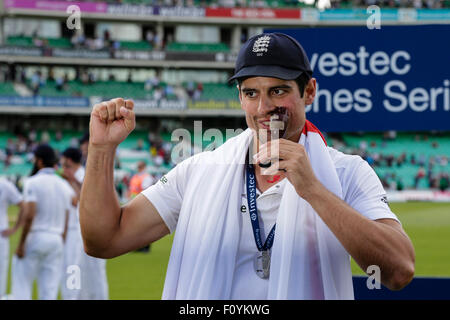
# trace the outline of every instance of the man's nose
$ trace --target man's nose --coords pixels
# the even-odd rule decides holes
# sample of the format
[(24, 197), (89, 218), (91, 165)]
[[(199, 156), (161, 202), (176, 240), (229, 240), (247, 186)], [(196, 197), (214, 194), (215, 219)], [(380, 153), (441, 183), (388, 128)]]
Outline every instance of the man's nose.
[(275, 109), (276, 107), (276, 106), (270, 97), (266, 95), (262, 94), (260, 97), (258, 107), (258, 112), (261, 114), (266, 114)]

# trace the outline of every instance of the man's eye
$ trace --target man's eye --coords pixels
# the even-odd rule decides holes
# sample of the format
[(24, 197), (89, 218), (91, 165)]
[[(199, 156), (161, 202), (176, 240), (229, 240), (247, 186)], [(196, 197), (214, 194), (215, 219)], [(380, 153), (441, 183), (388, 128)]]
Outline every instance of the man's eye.
[(284, 89), (274, 89), (273, 92), (275, 95), (280, 95), (286, 92), (285, 91)]
[(253, 91), (249, 91), (245, 93), (247, 97), (255, 97), (256, 93)]

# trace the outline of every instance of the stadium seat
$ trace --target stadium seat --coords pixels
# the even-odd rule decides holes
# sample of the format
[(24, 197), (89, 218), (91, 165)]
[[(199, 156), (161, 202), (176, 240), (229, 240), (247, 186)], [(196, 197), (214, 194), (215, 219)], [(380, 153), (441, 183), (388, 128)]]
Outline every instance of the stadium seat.
[(176, 51), (199, 52), (228, 52), (231, 50), (230, 49), (226, 44), (222, 43), (188, 43), (176, 42), (172, 42), (167, 45), (166, 48), (167, 51)]
[[(25, 36), (9, 36), (6, 40), (6, 44), (14, 46), (34, 46), (33, 37)], [(41, 37), (38, 39), (45, 40), (46, 40), (49, 47), (56, 48), (71, 48), (72, 46), (70, 39), (66, 38), (41, 38)]]
[(33, 44), (32, 37), (18, 36), (11, 36), (6, 39), (6, 43), (7, 45), (16, 46), (32, 46)]
[(201, 96), (202, 101), (203, 100), (207, 100), (211, 99), (216, 100), (225, 100), (238, 99), (237, 89), (233, 86), (229, 86), (228, 84), (218, 83), (204, 83), (203, 86), (203, 92)]
[(134, 41), (136, 42), (130, 41), (120, 41), (120, 47), (121, 49), (134, 50), (152, 50), (152, 46), (146, 41)]
[(9, 82), (0, 82), (0, 96), (13, 96), (17, 95), (13, 84)]

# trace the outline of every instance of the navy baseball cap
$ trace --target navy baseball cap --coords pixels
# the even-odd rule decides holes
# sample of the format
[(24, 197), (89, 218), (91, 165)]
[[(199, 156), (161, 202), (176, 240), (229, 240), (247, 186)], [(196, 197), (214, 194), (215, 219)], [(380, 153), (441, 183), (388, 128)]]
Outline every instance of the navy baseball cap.
[(236, 61), (235, 74), (228, 80), (229, 82), (241, 78), (254, 77), (258, 76), (279, 78), (285, 80), (294, 80), (303, 74), (307, 74), (308, 78), (312, 77), (312, 70), (307, 56), (302, 46), (292, 37), (282, 33), (263, 33), (250, 38), (241, 48)]

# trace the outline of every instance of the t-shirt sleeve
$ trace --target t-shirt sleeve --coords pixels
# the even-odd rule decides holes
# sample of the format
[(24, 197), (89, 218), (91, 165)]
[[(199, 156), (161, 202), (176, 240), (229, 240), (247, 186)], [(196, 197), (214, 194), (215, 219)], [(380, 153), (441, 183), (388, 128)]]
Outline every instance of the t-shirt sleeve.
[(78, 183), (82, 184), (84, 179), (85, 174), (85, 170), (84, 167), (80, 167), (75, 173), (75, 178), (78, 182)]
[(37, 202), (37, 190), (36, 185), (29, 180), (25, 182), (24, 187), (23, 193), (24, 195), (24, 200), (27, 202)]
[(165, 175), (155, 184), (142, 191), (142, 193), (155, 207), (171, 233), (175, 231), (182, 203), (184, 191), (184, 185), (187, 180), (186, 176), (187, 172), (186, 167), (186, 163), (184, 162), (179, 164)]
[(7, 185), (6, 183), (6, 187), (8, 198), (8, 202), (13, 204), (17, 204), (23, 200), (23, 196), (22, 195), (18, 190), (12, 183), (8, 181)]
[(391, 210), (388, 204), (386, 193), (377, 175), (367, 162), (361, 159), (356, 162), (356, 169), (346, 173), (341, 181), (343, 185), (344, 199), (349, 205), (369, 219), (373, 220), (389, 218), (400, 222), (395, 214)]
[(142, 190), (146, 189), (154, 183), (154, 178), (150, 175), (149, 175), (143, 179), (141, 186)]

